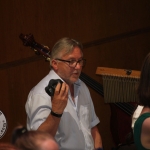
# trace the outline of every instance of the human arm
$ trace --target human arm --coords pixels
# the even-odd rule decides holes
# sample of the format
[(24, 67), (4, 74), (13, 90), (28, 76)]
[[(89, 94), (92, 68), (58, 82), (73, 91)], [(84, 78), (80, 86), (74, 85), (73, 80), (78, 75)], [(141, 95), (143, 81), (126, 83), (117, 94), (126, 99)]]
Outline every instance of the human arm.
[[(57, 114), (63, 114), (63, 112), (67, 104), (68, 98), (68, 90), (69, 88), (67, 84), (65, 83), (61, 84), (63, 85), (61, 86), (60, 82), (56, 87), (54, 95), (52, 98), (52, 107), (51, 111), (52, 111)], [(59, 124), (61, 118), (55, 116), (50, 113), (44, 122), (39, 126), (38, 130), (45, 131), (53, 135), (54, 137), (56, 133), (58, 128)]]
[(102, 147), (102, 142), (101, 135), (100, 134), (97, 126), (95, 126), (91, 129), (91, 133), (94, 141), (94, 145), (95, 149), (102, 148), (103, 146)]

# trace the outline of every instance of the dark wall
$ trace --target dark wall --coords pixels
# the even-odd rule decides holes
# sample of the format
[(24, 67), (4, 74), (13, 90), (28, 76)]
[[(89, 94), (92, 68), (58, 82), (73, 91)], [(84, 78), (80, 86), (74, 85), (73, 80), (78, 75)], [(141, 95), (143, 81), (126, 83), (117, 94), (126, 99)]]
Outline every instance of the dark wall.
[[(148, 0), (141, 1), (141, 0), (134, 1), (118, 0), (113, 1), (95, 0), (94, 1), (88, 0), (64, 0), (60, 1), (56, 0), (28, 0), (24, 1), (20, 0), (1, 0), (0, 3), (0, 44), (1, 50), (0, 61), (0, 74), (1, 78), (0, 83), (1, 87), (0, 88), (1, 93), (0, 102), (0, 110), (5, 114), (8, 124), (8, 128), (6, 134), (0, 141), (9, 141), (12, 130), (17, 124), (26, 124), (26, 115), (24, 106), (29, 92), (32, 87), (49, 72), (49, 63), (44, 61), (43, 56), (36, 56), (30, 48), (23, 46), (22, 42), (19, 38), (20, 33), (27, 34), (32, 33), (34, 36), (36, 41), (40, 43), (48, 46), (51, 48), (57, 40), (65, 36), (68, 36), (76, 39), (82, 42), (85, 47), (84, 51), (84, 55), (87, 60), (86, 66), (83, 70), (83, 72), (100, 83), (102, 83), (101, 77), (95, 74), (97, 67), (107, 67), (140, 70), (144, 58), (149, 51), (150, 47), (149, 37), (150, 35), (150, 1)], [(99, 127), (102, 137), (105, 149), (109, 149), (114, 146), (114, 144), (110, 130), (110, 117), (111, 113), (109, 104), (105, 104), (102, 96), (89, 87), (93, 100), (97, 114), (101, 121)]]

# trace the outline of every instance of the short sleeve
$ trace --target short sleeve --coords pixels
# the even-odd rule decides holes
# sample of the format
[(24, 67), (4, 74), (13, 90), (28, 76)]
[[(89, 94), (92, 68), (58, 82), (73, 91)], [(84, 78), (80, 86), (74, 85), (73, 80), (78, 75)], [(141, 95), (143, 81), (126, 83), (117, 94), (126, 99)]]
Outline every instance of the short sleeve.
[(33, 94), (33, 92), (29, 92), (31, 93), (29, 94), (27, 102), (25, 108), (26, 106), (27, 120), (27, 126), (28, 130), (37, 130), (40, 125), (44, 122), (50, 113), (51, 109), (51, 101), (49, 96), (47, 96), (40, 94)]

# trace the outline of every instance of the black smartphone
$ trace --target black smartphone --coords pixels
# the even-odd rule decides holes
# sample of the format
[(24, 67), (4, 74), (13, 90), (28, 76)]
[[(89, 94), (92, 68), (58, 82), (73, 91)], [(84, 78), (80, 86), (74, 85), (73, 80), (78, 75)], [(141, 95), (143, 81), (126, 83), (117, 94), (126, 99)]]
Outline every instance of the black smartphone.
[(49, 96), (53, 96), (55, 91), (55, 89), (58, 83), (61, 83), (61, 86), (63, 82), (61, 81), (63, 80), (57, 79), (51, 79), (49, 82), (48, 86), (45, 87), (45, 90), (46, 92)]

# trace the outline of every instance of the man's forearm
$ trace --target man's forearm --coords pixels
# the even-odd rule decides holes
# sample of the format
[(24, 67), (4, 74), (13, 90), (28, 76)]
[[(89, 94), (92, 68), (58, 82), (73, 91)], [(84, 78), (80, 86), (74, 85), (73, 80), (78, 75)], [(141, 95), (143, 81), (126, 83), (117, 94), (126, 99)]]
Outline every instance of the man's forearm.
[(98, 126), (96, 126), (92, 128), (91, 131), (94, 142), (94, 145), (95, 149), (102, 148), (103, 147), (102, 144), (102, 139), (97, 127)]

